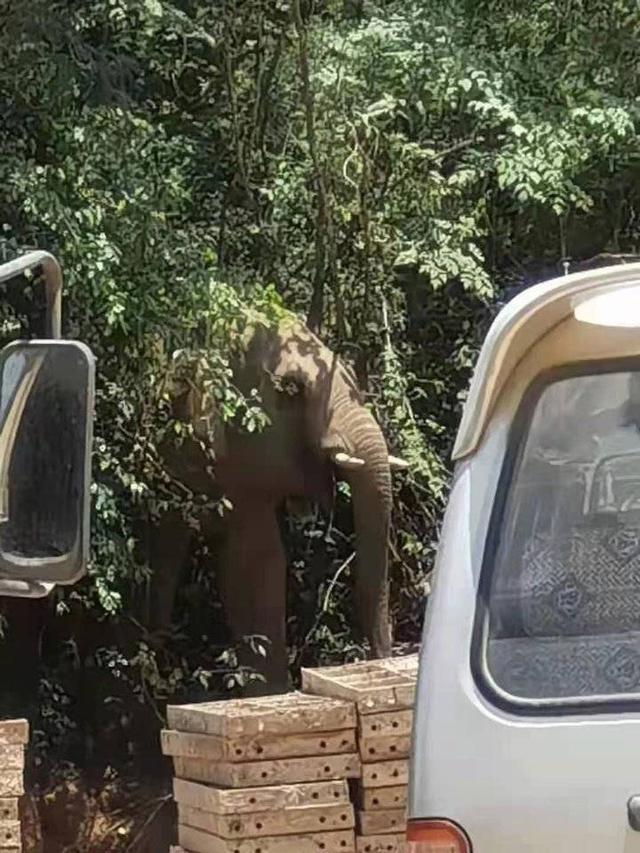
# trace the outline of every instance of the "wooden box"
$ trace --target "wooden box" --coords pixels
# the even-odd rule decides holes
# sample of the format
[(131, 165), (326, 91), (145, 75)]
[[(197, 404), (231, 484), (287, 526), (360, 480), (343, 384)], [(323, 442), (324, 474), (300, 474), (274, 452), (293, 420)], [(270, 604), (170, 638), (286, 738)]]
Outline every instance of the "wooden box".
[(268, 837), (253, 839), (224, 839), (198, 829), (179, 824), (178, 833), (180, 845), (187, 851), (194, 853), (356, 853), (356, 844), (353, 830), (349, 830), (314, 834)]
[(358, 723), (358, 733), (360, 741), (365, 741), (383, 737), (410, 737), (412, 732), (413, 712), (412, 708), (399, 711), (365, 715), (360, 717)]
[(360, 715), (377, 714), (384, 712), (406, 710), (412, 709), (414, 704), (418, 660), (416, 655), (403, 658), (361, 662), (344, 665), (302, 670), (302, 686), (306, 693), (349, 700), (355, 703)]
[(21, 830), (19, 820), (2, 820), (0, 823), (0, 851), (5, 851), (8, 849), (20, 849), (21, 845)]
[[(322, 804), (288, 808), (278, 811), (268, 811), (242, 815), (222, 815), (178, 804), (179, 823), (196, 828), (227, 839), (259, 838), (273, 836), (313, 834), (354, 828), (355, 824), (354, 812), (352, 804), (332, 805)], [(379, 816), (376, 825), (381, 826), (385, 823), (381, 817), (387, 812), (370, 813)]]
[(239, 763), (215, 761), (206, 759), (177, 757), (173, 758), (175, 775), (179, 778), (209, 783), (224, 787), (240, 788), (314, 782), (360, 777), (361, 769), (359, 756), (355, 752), (337, 755)]
[(22, 770), (8, 770), (4, 771), (0, 769), (0, 798), (4, 799), (9, 798), (15, 798), (21, 796), (24, 792), (24, 779)]
[(357, 853), (406, 853), (407, 847), (404, 833), (388, 834), (370, 836), (357, 837)]
[(354, 707), (350, 702), (328, 697), (311, 696), (294, 691), (294, 693), (257, 698), (238, 699), (178, 706), (167, 706), (168, 726), (177, 731), (211, 735), (231, 740), (256, 738), (260, 740), (270, 735), (284, 735), (338, 732), (356, 728), (356, 716)]
[(163, 754), (175, 757), (194, 758), (234, 763), (290, 758), (311, 757), (357, 752), (356, 733), (354, 728), (340, 730), (282, 735), (267, 734), (255, 736), (228, 738), (213, 735), (167, 730), (161, 731), (161, 741)]
[(407, 785), (394, 786), (374, 788), (362, 788), (360, 792), (360, 805), (363, 810), (370, 811), (393, 809), (406, 808), (408, 791)]
[(19, 821), (19, 814), (18, 797), (10, 797), (8, 798), (0, 798), (0, 823), (6, 821)]
[(393, 786), (394, 787), (408, 784), (408, 760), (398, 760), (396, 761), (385, 761), (376, 763), (364, 764), (362, 768), (362, 782), (363, 788), (381, 788)]
[(359, 833), (364, 836), (403, 832), (406, 830), (407, 817), (405, 808), (397, 809), (386, 809), (371, 811), (363, 811), (359, 812)]
[(321, 804), (329, 806), (350, 804), (348, 784), (345, 780), (326, 782), (240, 789), (223, 789), (179, 779), (173, 779), (174, 798), (178, 804), (222, 815), (236, 816), (261, 812), (275, 812), (287, 809)]
[(24, 745), (28, 743), (29, 735), (29, 730), (28, 721), (21, 719), (11, 720), (0, 721), (0, 746), (15, 745)]
[(174, 796), (178, 805), (179, 823), (227, 839), (257, 838), (286, 835), (306, 835), (353, 829), (355, 824), (354, 811), (349, 799), (347, 781), (233, 790), (218, 789), (174, 779)]

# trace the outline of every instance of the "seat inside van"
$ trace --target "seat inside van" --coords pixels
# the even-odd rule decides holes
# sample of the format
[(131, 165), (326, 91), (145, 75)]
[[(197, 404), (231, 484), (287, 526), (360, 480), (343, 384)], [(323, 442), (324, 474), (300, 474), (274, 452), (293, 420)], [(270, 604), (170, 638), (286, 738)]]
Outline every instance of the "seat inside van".
[[(501, 689), (514, 696), (536, 698), (607, 695), (640, 691), (640, 429), (619, 417), (624, 405), (613, 418), (600, 412), (585, 425), (596, 438), (597, 452), (585, 452), (575, 432), (545, 442), (541, 435), (551, 436), (561, 417), (571, 425), (566, 408), (559, 408), (552, 417), (547, 407), (543, 429), (536, 432), (536, 414), (510, 486), (506, 507), (502, 516), (489, 597), (489, 628), (485, 655), (491, 678)], [(623, 427), (624, 435), (621, 442), (618, 427)]]

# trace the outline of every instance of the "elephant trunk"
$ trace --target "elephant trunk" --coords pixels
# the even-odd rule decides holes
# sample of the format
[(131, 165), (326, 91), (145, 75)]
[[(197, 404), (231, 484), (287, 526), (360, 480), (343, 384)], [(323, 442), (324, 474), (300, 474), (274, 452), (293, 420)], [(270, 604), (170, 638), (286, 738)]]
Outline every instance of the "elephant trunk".
[(371, 414), (365, 408), (359, 407), (350, 413), (347, 430), (350, 452), (365, 463), (360, 466), (342, 468), (342, 474), (351, 487), (356, 541), (356, 601), (362, 629), (370, 644), (372, 657), (377, 658), (391, 656), (392, 640), (389, 607), (388, 568), (388, 550), (392, 500), (391, 478), (387, 446), (379, 426)]

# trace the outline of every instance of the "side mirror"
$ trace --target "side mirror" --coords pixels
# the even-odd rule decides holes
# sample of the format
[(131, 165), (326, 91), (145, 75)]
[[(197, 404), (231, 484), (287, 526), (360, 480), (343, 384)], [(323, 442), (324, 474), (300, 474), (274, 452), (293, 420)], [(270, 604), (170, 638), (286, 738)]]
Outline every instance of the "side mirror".
[(85, 345), (73, 341), (49, 340), (12, 343), (0, 352), (0, 586), (10, 586), (5, 579), (47, 586), (52, 583), (73, 583), (85, 572), (88, 559), (89, 535), (90, 473), (95, 372), (93, 355)]

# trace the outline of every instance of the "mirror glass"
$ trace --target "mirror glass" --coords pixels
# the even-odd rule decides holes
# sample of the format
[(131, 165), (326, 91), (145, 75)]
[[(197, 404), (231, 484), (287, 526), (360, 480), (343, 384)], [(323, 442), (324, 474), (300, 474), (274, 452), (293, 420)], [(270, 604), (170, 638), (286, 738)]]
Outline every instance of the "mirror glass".
[(0, 577), (32, 579), (69, 583), (76, 579), (86, 568), (88, 544), (88, 514), (94, 370), (92, 354), (84, 345), (67, 341), (32, 341), (12, 343), (0, 353)]

